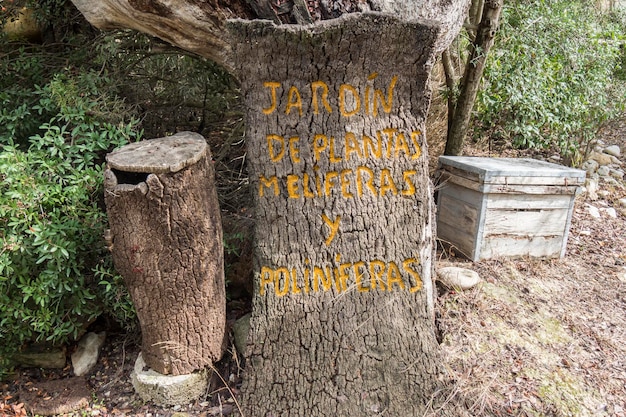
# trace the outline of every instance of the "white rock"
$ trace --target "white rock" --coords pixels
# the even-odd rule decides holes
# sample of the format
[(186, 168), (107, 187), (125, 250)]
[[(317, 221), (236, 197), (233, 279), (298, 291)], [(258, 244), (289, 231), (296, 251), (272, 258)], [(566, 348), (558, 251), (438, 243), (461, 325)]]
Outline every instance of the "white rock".
[(586, 208), (589, 214), (593, 217), (598, 219), (601, 218), (600, 212), (598, 208), (594, 206), (588, 204), (587, 203)]
[(622, 170), (612, 169), (611, 169), (609, 173), (610, 176), (617, 179), (622, 180), (624, 177), (624, 173)]
[(602, 213), (604, 213), (610, 217), (613, 218), (617, 218), (617, 214), (615, 209), (611, 207), (607, 208), (602, 208), (600, 209)]
[(612, 145), (607, 147), (602, 151), (605, 153), (616, 157), (620, 157), (621, 153), (620, 147), (617, 145)]
[(586, 180), (584, 193), (585, 192), (586, 192), (589, 199), (593, 201), (597, 200), (598, 198), (597, 192), (598, 190), (598, 179), (594, 178), (587, 178)]
[(447, 287), (456, 289), (465, 290), (472, 288), (478, 284), (481, 280), (479, 274), (474, 271), (465, 268), (455, 267), (444, 267), (437, 270), (439, 280)]
[(609, 175), (611, 170), (610, 169), (608, 166), (600, 166), (597, 170), (598, 175), (603, 176), (607, 176)]
[(597, 192), (598, 188), (598, 178), (588, 177), (585, 182), (585, 186), (587, 190), (593, 192)]
[(209, 380), (207, 371), (203, 370), (190, 374), (171, 376), (173, 375), (163, 375), (147, 367), (140, 352), (135, 363), (134, 369), (131, 374), (131, 381), (135, 390), (144, 401), (151, 401), (162, 406), (171, 406), (188, 404), (198, 399), (205, 394), (207, 389)]
[(89, 332), (82, 337), (78, 344), (76, 351), (71, 356), (71, 360), (75, 376), (82, 376), (86, 374), (94, 367), (97, 362), (100, 350), (104, 343), (107, 334), (104, 332), (99, 333)]
[(626, 198), (622, 198), (618, 200), (618, 204), (621, 206), (626, 207)]
[(597, 161), (593, 160), (587, 160), (582, 164), (581, 168), (587, 172), (587, 173), (592, 174), (598, 169), (599, 165)]

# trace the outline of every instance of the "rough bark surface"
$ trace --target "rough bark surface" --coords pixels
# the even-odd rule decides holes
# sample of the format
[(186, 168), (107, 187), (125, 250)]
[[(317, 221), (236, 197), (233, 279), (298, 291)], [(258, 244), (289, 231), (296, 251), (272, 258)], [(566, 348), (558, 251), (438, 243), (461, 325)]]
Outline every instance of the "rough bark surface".
[(222, 357), (225, 326), (225, 299), (222, 231), (212, 163), (210, 152), (202, 136), (188, 131), (171, 137), (134, 143), (107, 156), (108, 168), (105, 172), (105, 198), (112, 239), (112, 252), (116, 269), (124, 278), (136, 308), (142, 332), (142, 351), (145, 362), (152, 369), (163, 374), (187, 374), (210, 365)]
[(435, 22), (406, 23), (388, 15), (368, 13), (310, 26), (276, 26), (267, 22), (231, 21), (234, 53), (247, 109), (247, 130), (249, 169), (257, 214), (255, 291), (243, 391), (245, 416), (355, 416), (359, 415), (420, 416), (436, 388), (440, 361), (433, 327), (432, 294), (433, 242), (432, 191), (428, 176), (424, 123), (430, 99), (427, 82), (441, 33)]
[(232, 18), (272, 20), (276, 23), (296, 23), (303, 24), (315, 21), (332, 19), (348, 14), (373, 11), (393, 14), (405, 21), (415, 21), (419, 19), (429, 19), (436, 20), (443, 30), (435, 45), (436, 50), (443, 50), (457, 34), (463, 21), (462, 17), (469, 5), (468, 1), (433, 0), (230, 0), (71, 0), (91, 24), (101, 29), (130, 28), (149, 34), (184, 49), (213, 60), (232, 71), (235, 65), (230, 49), (233, 41), (225, 27), (226, 20)]

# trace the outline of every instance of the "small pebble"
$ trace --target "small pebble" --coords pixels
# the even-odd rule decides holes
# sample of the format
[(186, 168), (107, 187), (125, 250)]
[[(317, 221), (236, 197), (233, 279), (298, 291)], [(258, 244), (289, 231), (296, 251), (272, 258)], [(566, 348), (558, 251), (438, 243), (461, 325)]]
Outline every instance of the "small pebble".
[(609, 173), (610, 176), (617, 179), (622, 180), (624, 177), (624, 172), (620, 170), (612, 169), (611, 169)]
[(589, 214), (593, 217), (598, 219), (601, 217), (599, 209), (597, 207), (589, 205), (586, 206), (588, 207), (586, 207)]
[(602, 208), (601, 210), (602, 212), (607, 214), (609, 217), (613, 218), (617, 218), (617, 214), (615, 209), (611, 207), (607, 208)]
[(601, 166), (597, 169), (597, 173), (601, 176), (608, 176), (610, 172), (610, 168), (607, 166)]
[(603, 151), (603, 152), (613, 156), (618, 157), (621, 155), (621, 151), (619, 146), (617, 145), (613, 145), (606, 147)]

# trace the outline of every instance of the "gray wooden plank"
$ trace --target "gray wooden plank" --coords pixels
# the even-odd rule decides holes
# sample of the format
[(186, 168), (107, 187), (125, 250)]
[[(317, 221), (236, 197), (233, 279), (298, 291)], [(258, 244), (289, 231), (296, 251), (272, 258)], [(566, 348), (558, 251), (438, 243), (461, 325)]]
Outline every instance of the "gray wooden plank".
[(484, 233), (485, 237), (495, 235), (515, 235), (519, 237), (526, 236), (530, 238), (536, 236), (540, 236), (563, 235), (568, 215), (568, 210), (564, 209), (536, 209), (522, 211), (511, 209), (499, 209), (495, 210), (487, 210), (485, 218), (485, 229)]

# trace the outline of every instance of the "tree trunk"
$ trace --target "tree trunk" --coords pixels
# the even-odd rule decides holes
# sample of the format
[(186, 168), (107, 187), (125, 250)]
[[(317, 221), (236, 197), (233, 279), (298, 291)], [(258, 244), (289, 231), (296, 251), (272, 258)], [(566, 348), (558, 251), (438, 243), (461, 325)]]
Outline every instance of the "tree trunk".
[(472, 112), (489, 51), (494, 42), (499, 22), (499, 19), (503, 4), (502, 0), (485, 0), (483, 7), (482, 18), (477, 31), (476, 38), (473, 44), (471, 53), (466, 65), (465, 74), (463, 78), (460, 94), (456, 101), (452, 119), (449, 123), (449, 129), (444, 154), (454, 156), (462, 154), (464, 141), (468, 131)]
[(421, 416), (437, 387), (440, 362), (433, 321), (433, 205), (424, 127), (430, 97), (427, 82), (442, 32), (433, 22), (407, 23), (385, 14), (348, 15), (316, 26), (276, 26), (267, 22), (232, 21), (229, 28), (234, 39), (233, 50), (247, 111), (247, 131), (249, 171), (256, 208), (256, 266), (252, 317), (247, 350), (245, 381), (242, 391), (245, 416), (358, 416), (362, 415)]
[(215, 0), (209, 1), (187, 0), (71, 0), (90, 23), (101, 29), (131, 28), (157, 37), (181, 48), (212, 60), (232, 71), (236, 65), (230, 52), (232, 41), (224, 27), (227, 19), (232, 18), (252, 19), (257, 18), (286, 23), (302, 23), (336, 18), (342, 15), (359, 12), (374, 11), (397, 15), (405, 21), (414, 21), (421, 18), (435, 20), (443, 29), (438, 41), (437, 49), (443, 50), (454, 38), (460, 29), (464, 15), (469, 5), (467, 0), (312, 0)]
[(147, 366), (162, 374), (187, 374), (210, 365), (222, 357), (225, 326), (225, 298), (222, 231), (211, 156), (203, 136), (185, 131), (171, 137), (133, 143), (107, 155), (108, 168), (105, 173), (105, 198), (112, 239), (112, 253), (116, 269), (124, 278), (135, 305), (142, 332), (142, 353)]

